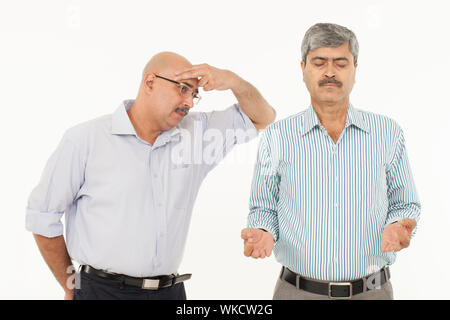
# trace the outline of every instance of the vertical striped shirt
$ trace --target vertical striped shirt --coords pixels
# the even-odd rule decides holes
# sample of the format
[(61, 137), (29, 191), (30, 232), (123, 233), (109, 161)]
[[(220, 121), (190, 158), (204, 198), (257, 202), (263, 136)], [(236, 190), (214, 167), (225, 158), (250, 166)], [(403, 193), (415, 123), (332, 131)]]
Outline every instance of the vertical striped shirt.
[(403, 132), (396, 122), (384, 116), (356, 109), (350, 104), (347, 109), (346, 126), (335, 144), (320, 122), (312, 106), (306, 110), (270, 125), (261, 137), (252, 186), (248, 224), (249, 228), (263, 228), (273, 234), (275, 242), (274, 253), (276, 260), (293, 271), (309, 278), (332, 281), (342, 281), (355, 279), (371, 274), (386, 265), (390, 265), (395, 261), (396, 253), (381, 253), (381, 237), (384, 226), (404, 218), (419, 219), (420, 206), (407, 157)]

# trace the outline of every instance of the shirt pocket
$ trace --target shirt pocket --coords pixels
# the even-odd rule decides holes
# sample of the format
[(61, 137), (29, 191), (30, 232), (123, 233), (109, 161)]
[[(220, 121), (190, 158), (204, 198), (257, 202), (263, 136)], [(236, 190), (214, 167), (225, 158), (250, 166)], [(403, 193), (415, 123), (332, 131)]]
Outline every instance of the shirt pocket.
[(193, 180), (193, 174), (191, 166), (184, 164), (179, 164), (170, 166), (170, 171), (169, 175), (170, 179), (170, 184), (168, 190), (167, 189), (168, 200), (172, 207), (176, 209), (186, 209), (190, 205), (191, 191), (195, 184)]

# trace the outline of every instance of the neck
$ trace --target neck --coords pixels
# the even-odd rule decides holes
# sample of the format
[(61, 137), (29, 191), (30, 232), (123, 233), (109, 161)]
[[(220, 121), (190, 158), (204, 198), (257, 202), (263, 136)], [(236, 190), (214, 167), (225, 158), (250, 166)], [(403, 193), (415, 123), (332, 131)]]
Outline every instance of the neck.
[(163, 130), (159, 129), (154, 120), (154, 118), (143, 103), (136, 99), (133, 104), (127, 112), (131, 122), (138, 136), (142, 139), (148, 142), (153, 145), (158, 136), (162, 133)]
[(327, 125), (332, 124), (336, 125), (339, 124), (345, 126), (347, 110), (349, 103), (349, 99), (348, 97), (342, 100), (330, 102), (326, 101), (318, 101), (311, 98), (311, 103), (322, 125), (326, 127)]
[(338, 138), (345, 127), (347, 111), (349, 103), (349, 99), (348, 97), (344, 99), (336, 102), (321, 101), (317, 101), (311, 98), (311, 103), (317, 115), (319, 120), (322, 125), (327, 131), (330, 136), (334, 142), (337, 142)]

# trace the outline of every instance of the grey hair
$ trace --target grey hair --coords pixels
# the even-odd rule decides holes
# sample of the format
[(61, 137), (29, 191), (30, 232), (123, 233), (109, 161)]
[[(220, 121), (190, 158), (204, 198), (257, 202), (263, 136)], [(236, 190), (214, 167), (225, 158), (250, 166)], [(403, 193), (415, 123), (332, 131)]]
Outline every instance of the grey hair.
[(355, 34), (350, 30), (345, 27), (336, 24), (328, 23), (317, 23), (308, 29), (302, 41), (301, 48), (302, 59), (305, 64), (306, 62), (306, 57), (309, 52), (321, 47), (337, 47), (349, 41), (349, 48), (354, 58), (354, 63), (357, 63), (359, 49), (359, 45)]

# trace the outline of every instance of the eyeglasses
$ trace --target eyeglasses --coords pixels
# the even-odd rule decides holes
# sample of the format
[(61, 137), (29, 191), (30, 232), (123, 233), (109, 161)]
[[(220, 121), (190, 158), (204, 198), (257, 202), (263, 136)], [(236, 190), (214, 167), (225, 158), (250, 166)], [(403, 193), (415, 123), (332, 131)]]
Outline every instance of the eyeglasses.
[(177, 84), (179, 88), (180, 92), (180, 93), (183, 97), (187, 97), (192, 96), (194, 104), (198, 104), (201, 99), (201, 97), (198, 93), (198, 89), (194, 90), (189, 84), (182, 82), (180, 82), (173, 80), (157, 75), (154, 75), (158, 78)]

